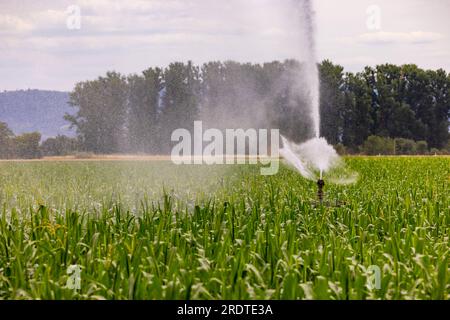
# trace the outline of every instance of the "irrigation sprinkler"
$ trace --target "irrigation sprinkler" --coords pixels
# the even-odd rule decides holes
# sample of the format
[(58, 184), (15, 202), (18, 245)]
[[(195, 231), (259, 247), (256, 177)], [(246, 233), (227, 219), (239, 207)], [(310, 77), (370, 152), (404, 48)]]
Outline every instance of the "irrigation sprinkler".
[(321, 170), (320, 175), (320, 177), (317, 182), (318, 191), (317, 192), (318, 201), (316, 203), (317, 206), (336, 207), (340, 207), (346, 204), (346, 202), (340, 201), (336, 198), (335, 202), (325, 201), (325, 191), (324, 193), (325, 182), (323, 177), (323, 173)]
[(323, 179), (321, 177), (317, 182), (318, 190), (318, 194), (317, 192), (318, 199), (320, 204), (323, 204), (324, 192), (323, 188), (324, 190), (325, 183)]
[(324, 193), (325, 182), (323, 178), (321, 177), (317, 182), (318, 191), (317, 193), (318, 201), (314, 201), (316, 207), (323, 207), (321, 206), (330, 207), (340, 207), (346, 205), (346, 201), (341, 201), (337, 199), (334, 201), (326, 201), (325, 198), (325, 191)]

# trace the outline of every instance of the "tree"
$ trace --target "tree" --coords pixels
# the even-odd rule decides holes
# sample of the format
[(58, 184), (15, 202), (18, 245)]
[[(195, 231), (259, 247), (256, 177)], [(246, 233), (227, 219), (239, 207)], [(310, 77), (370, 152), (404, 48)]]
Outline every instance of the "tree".
[(444, 70), (440, 69), (434, 72), (430, 70), (426, 72), (429, 78), (430, 98), (431, 102), (430, 107), (432, 115), (431, 122), (429, 125), (429, 131), (428, 142), (431, 147), (442, 148), (446, 145), (446, 141), (450, 138), (449, 129), (450, 107), (450, 76)]
[(63, 156), (71, 154), (79, 150), (79, 141), (75, 138), (71, 138), (63, 135), (59, 135), (54, 138), (50, 138), (44, 141), (41, 146), (42, 154), (45, 156)]
[(428, 153), (428, 145), (426, 141), (418, 141), (416, 144), (417, 154), (422, 155), (424, 155)]
[(14, 148), (15, 152), (15, 156), (21, 159), (31, 159), (40, 158), (41, 154), (39, 145), (41, 138), (41, 134), (37, 132), (31, 133), (25, 133), (19, 136), (16, 136), (13, 140)]
[(372, 98), (370, 112), (372, 120), (371, 133), (382, 136), (415, 140), (426, 140), (429, 146), (441, 146), (448, 136), (450, 104), (448, 91), (449, 87), (448, 75), (442, 70), (434, 71), (425, 71), (414, 65), (397, 66), (387, 64), (364, 69), (363, 76), (371, 92)]
[(370, 88), (360, 72), (355, 75), (351, 73), (347, 73), (345, 77), (344, 86), (344, 105), (342, 113), (343, 128), (342, 139), (344, 145), (355, 151), (358, 147), (362, 145), (367, 138), (371, 133), (371, 129), (373, 125), (373, 120), (371, 114), (372, 94)]
[(395, 154), (400, 155), (413, 155), (417, 153), (417, 147), (415, 141), (413, 140), (401, 138), (397, 138), (396, 140), (395, 138)]
[(394, 123), (396, 119), (395, 114), (396, 111), (401, 105), (398, 100), (398, 90), (400, 78), (400, 68), (397, 66), (389, 64), (380, 65), (376, 67), (376, 94), (378, 106), (376, 114), (378, 126), (377, 130), (373, 133), (387, 137), (391, 136), (395, 137), (397, 136), (401, 137), (401, 135), (392, 134), (392, 129), (396, 130)]
[(12, 139), (14, 138), (14, 134), (13, 133), (9, 128), (7, 124), (3, 122), (0, 122), (0, 159), (7, 159), (12, 157), (13, 155), (13, 150)]
[[(294, 60), (261, 64), (241, 63), (231, 61), (206, 63), (200, 68), (190, 63), (172, 63), (166, 69), (151, 68), (138, 75), (131, 75), (126, 78), (116, 72), (108, 72), (105, 77), (77, 84), (71, 95), (70, 102), (79, 109), (76, 115), (65, 117), (77, 130), (82, 151), (101, 153), (128, 152), (164, 153), (170, 152), (171, 135), (174, 130), (180, 128), (192, 129), (194, 120), (202, 120), (205, 128), (277, 128), (287, 138), (296, 142), (302, 142), (312, 137), (312, 124), (308, 86), (302, 73), (306, 72), (303, 64)], [(392, 139), (399, 138), (415, 141), (425, 141), (430, 148), (443, 148), (449, 139), (450, 97), (450, 75), (443, 70), (431, 71), (422, 70), (415, 65), (398, 66), (390, 64), (367, 67), (360, 73), (345, 73), (342, 67), (326, 60), (319, 65), (321, 90), (320, 108), (321, 120), (321, 134), (335, 145), (341, 143), (350, 152), (357, 152), (371, 135)], [(383, 142), (392, 143), (388, 139)]]
[(186, 64), (182, 63), (172, 63), (164, 72), (165, 89), (162, 96), (162, 101), (161, 128), (162, 133), (161, 138), (162, 152), (167, 153), (170, 151), (171, 139), (172, 132), (177, 129), (183, 128), (189, 130), (193, 128), (194, 121), (198, 120), (199, 112), (200, 79), (199, 68), (194, 66), (191, 61)]
[(128, 77), (128, 86), (129, 90), (128, 103), (129, 114), (128, 121), (128, 131), (129, 139), (132, 151), (136, 152), (159, 153), (159, 142), (160, 138), (159, 133), (161, 128), (158, 124), (159, 118), (159, 109), (161, 93), (164, 88), (163, 77), (163, 71), (159, 68), (149, 68), (143, 72), (142, 76), (133, 75)]
[(73, 127), (76, 127), (79, 137), (86, 151), (98, 153), (112, 153), (119, 152), (125, 149), (127, 144), (126, 119), (126, 111), (127, 89), (126, 80), (121, 74), (114, 72), (108, 72), (105, 77), (99, 77), (97, 80), (78, 83), (73, 91), (70, 95), (70, 105), (79, 108), (76, 116), (66, 115), (65, 119), (69, 121)]
[(334, 147), (337, 153), (342, 156), (346, 155), (347, 153), (346, 147), (341, 143), (338, 144), (334, 146)]
[[(411, 123), (411, 133), (409, 138), (416, 140), (425, 140), (429, 141), (430, 127), (432, 124), (433, 113), (430, 109), (432, 100), (429, 91), (429, 79), (425, 71), (412, 64), (401, 66), (400, 77), (401, 81), (399, 87), (398, 100), (408, 105), (414, 117), (414, 120), (410, 115), (409, 120)], [(405, 134), (400, 136), (405, 137)]]
[(311, 118), (309, 93), (307, 89), (307, 85), (301, 81), (304, 77), (299, 77), (300, 73), (305, 72), (302, 64), (294, 60), (288, 60), (284, 62), (282, 72), (274, 83), (274, 89), (272, 92), (273, 98), (270, 100), (271, 104), (271, 112), (268, 113), (275, 128), (279, 128), (282, 134), (289, 139), (298, 143), (314, 137), (313, 126), (313, 119)]
[(212, 62), (203, 65), (201, 71), (201, 103), (200, 116), (207, 126), (220, 129), (231, 128), (266, 128), (270, 127), (270, 122), (267, 114), (271, 99), (275, 94), (274, 86), (283, 71), (283, 66), (280, 62), (268, 63), (263, 65), (246, 63), (244, 64), (229, 61), (224, 63), (218, 62)]
[(321, 136), (324, 136), (331, 144), (336, 144), (342, 141), (343, 131), (343, 126), (344, 106), (345, 96), (343, 92), (344, 84), (343, 72), (344, 68), (342, 66), (334, 65), (330, 60), (325, 60), (319, 65), (320, 75), (320, 90), (321, 94), (320, 101), (321, 129), (320, 127)]
[(395, 152), (395, 143), (393, 139), (382, 137), (376, 136), (371, 136), (367, 137), (369, 138), (364, 142), (362, 149), (363, 152), (368, 155), (393, 155)]

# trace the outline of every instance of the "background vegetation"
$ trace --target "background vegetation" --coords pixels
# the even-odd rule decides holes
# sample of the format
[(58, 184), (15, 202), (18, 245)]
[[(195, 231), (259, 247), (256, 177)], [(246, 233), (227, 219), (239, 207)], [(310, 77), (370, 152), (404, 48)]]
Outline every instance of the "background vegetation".
[[(134, 153), (167, 154), (171, 151), (170, 136), (173, 130), (179, 128), (191, 128), (194, 120), (203, 120), (206, 126), (218, 128), (280, 128), (284, 135), (295, 141), (302, 141), (308, 138), (308, 130), (311, 120), (305, 112), (306, 102), (305, 93), (299, 97), (295, 79), (302, 70), (302, 65), (293, 60), (261, 64), (244, 64), (233, 62), (210, 62), (199, 67), (190, 63), (174, 63), (165, 68), (149, 68), (139, 75), (125, 76), (116, 72), (110, 72), (97, 79), (78, 83), (70, 95), (70, 103), (74, 108), (74, 112), (66, 115), (66, 120), (76, 129), (77, 135), (76, 139), (60, 136), (45, 141), (40, 148), (35, 143), (39, 141), (37, 133), (15, 137), (5, 124), (0, 124), (0, 158), (23, 157), (29, 158), (45, 155), (64, 155), (79, 151), (102, 154), (119, 153)], [(340, 66), (326, 60), (319, 65), (321, 84), (321, 133), (342, 152), (349, 153), (384, 154), (433, 154), (449, 152), (450, 84), (450, 75), (443, 70), (434, 71), (421, 69), (414, 65), (399, 66), (388, 64), (365, 68), (361, 73), (348, 73)]]

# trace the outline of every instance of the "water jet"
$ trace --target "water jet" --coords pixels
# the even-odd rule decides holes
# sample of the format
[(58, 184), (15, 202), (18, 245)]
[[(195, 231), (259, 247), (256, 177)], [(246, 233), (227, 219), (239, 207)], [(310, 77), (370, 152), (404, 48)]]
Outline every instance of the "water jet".
[[(318, 189), (317, 194), (320, 205), (325, 203), (324, 199), (325, 175), (328, 183), (343, 185), (356, 182), (356, 176), (344, 171), (344, 176), (340, 175), (336, 175), (336, 169), (343, 169), (344, 163), (332, 145), (321, 134), (320, 129), (321, 125), (320, 112), (320, 92), (319, 69), (317, 65), (317, 54), (316, 50), (314, 13), (312, 0), (290, 0), (293, 5), (294, 12), (298, 17), (298, 26), (299, 50), (296, 58), (302, 63), (303, 68), (298, 70), (297, 83), (298, 87), (306, 87), (304, 91), (300, 90), (296, 93), (300, 98), (306, 93), (306, 101), (305, 105), (309, 115), (312, 124), (306, 141), (299, 143), (290, 142), (286, 137), (282, 137), (282, 141), (283, 147), (280, 151), (280, 155), (305, 178), (317, 182)], [(305, 108), (301, 104), (296, 108)], [(337, 201), (335, 205), (339, 205)]]

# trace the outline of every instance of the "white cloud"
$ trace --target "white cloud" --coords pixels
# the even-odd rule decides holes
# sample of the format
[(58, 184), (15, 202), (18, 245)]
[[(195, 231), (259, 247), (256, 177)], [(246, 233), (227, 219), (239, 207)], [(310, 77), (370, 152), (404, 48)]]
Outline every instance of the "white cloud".
[(399, 44), (403, 45), (424, 44), (430, 44), (436, 42), (445, 38), (443, 34), (432, 32), (414, 31), (416, 32), (388, 32), (382, 31), (378, 32), (372, 32), (364, 33), (354, 36), (338, 37), (337, 42), (342, 44), (349, 45), (363, 44), (368, 45), (386, 45)]
[(35, 29), (46, 29), (50, 27), (58, 28), (66, 26), (65, 22), (67, 18), (67, 15), (65, 11), (61, 10), (47, 9), (49, 10), (44, 10), (35, 12), (31, 12), (29, 15), (30, 20), (33, 24)]
[(33, 29), (33, 25), (28, 22), (25, 20), (17, 16), (11, 15), (0, 15), (0, 34), (15, 34), (29, 31)]
[(111, 0), (79, 0), (75, 3), (80, 6), (83, 10), (87, 10), (88, 14), (103, 15), (107, 14), (118, 13), (121, 15), (135, 15), (153, 13), (157, 13), (172, 12), (186, 10), (193, 7), (193, 6), (200, 1), (191, 1), (187, 0), (183, 1), (175, 0), (129, 0), (125, 1)]
[[(291, 58), (302, 52), (296, 13), (289, 9), (287, 4), (296, 0), (78, 0), (0, 0), (0, 74), (7, 74), (0, 79), (0, 90), (27, 86), (70, 90), (75, 82), (98, 76), (110, 68), (124, 73), (139, 72), (150, 66), (164, 66), (175, 60), (185, 61), (191, 58), (196, 64), (211, 60), (228, 60), (260, 62), (269, 60)], [(378, 32), (368, 32), (366, 24), (366, 8), (373, 2), (369, 0), (314, 0), (317, 14), (318, 35), (317, 39), (319, 56), (343, 64), (346, 70), (358, 71), (367, 64), (391, 62), (396, 63), (417, 63), (420, 67), (450, 69), (450, 45), (447, 32), (450, 28), (450, 21), (445, 15), (450, 6), (442, 0), (376, 0), (382, 9), (382, 29)], [(78, 5), (81, 9), (81, 30), (68, 30), (66, 26), (67, 15), (66, 10), (69, 5)], [(420, 44), (420, 52), (412, 54), (411, 46)]]
[(381, 31), (379, 32), (375, 32), (365, 33), (360, 35), (356, 37), (356, 41), (360, 43), (369, 44), (393, 44), (398, 43), (405, 44), (414, 44), (431, 43), (442, 39), (445, 37), (439, 33), (418, 31), (410, 32), (387, 32)]

